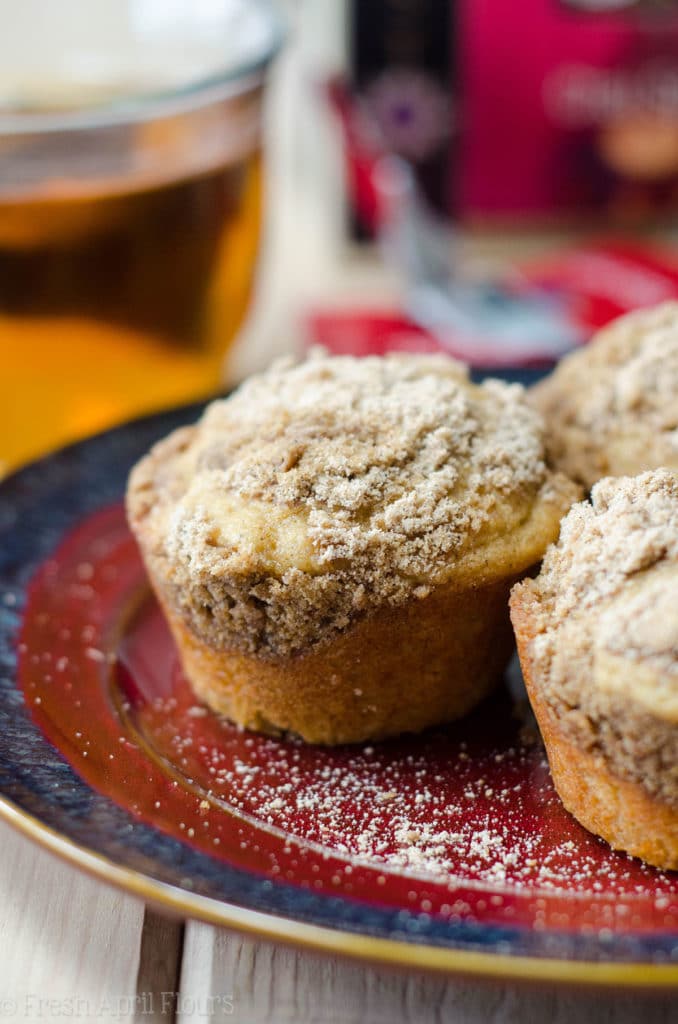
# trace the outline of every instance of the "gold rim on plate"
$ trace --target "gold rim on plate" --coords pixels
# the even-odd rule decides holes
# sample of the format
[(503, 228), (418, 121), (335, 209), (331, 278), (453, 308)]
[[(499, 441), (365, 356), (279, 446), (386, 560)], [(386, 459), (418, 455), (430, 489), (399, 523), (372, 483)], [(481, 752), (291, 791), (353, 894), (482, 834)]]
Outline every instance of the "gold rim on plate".
[(333, 954), (375, 964), (484, 979), (581, 984), (592, 986), (641, 989), (666, 989), (678, 987), (678, 964), (668, 964), (578, 961), (477, 952), (375, 937), (296, 921), (289, 918), (248, 909), (190, 892), (124, 867), (76, 843), (0, 796), (0, 818), (45, 849), (97, 879), (144, 900), (173, 915), (195, 918), (217, 926), (223, 926), (266, 940), (286, 943), (311, 952)]

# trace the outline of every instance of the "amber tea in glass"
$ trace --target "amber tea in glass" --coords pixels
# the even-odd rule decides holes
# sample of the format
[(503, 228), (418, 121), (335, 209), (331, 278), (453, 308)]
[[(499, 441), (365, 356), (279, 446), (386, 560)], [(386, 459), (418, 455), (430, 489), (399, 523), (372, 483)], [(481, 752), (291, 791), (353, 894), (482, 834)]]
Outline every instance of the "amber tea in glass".
[[(266, 69), (279, 40), (279, 27), (269, 4), (238, 0), (161, 5), (150, 0), (105, 1), (92, 9), (108, 14), (92, 32), (86, 61), (78, 60), (83, 38), (56, 19), (50, 36), (62, 36), (63, 60), (56, 70), (44, 53), (39, 76), (36, 67), (4, 68), (0, 81), (0, 470), (49, 448), (135, 414), (208, 393), (218, 386), (222, 360), (248, 308), (259, 240), (262, 202), (261, 110)], [(65, 0), (57, 6), (63, 16), (83, 10), (81, 0)], [(24, 20), (23, 40), (29, 37), (30, 21), (20, 13), (6, 17)], [(39, 44), (49, 25), (39, 31)]]

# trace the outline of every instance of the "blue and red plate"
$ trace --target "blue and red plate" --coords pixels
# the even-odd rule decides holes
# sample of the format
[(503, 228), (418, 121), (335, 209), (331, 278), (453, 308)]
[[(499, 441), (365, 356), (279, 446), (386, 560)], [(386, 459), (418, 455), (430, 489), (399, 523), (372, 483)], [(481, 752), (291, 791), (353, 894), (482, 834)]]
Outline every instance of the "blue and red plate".
[(213, 715), (192, 697), (125, 520), (121, 502), (129, 469), (156, 439), (198, 415), (198, 406), (134, 422), (59, 452), (9, 478), (0, 487), (0, 811), (5, 819), (72, 863), (169, 910), (327, 951), (403, 965), (477, 975), (575, 981), (632, 986), (678, 986), (678, 875), (658, 871), (613, 850), (578, 825), (561, 806), (550, 780), (546, 759), (515, 669), (503, 688), (460, 724), (384, 743), (330, 750), (248, 733)]

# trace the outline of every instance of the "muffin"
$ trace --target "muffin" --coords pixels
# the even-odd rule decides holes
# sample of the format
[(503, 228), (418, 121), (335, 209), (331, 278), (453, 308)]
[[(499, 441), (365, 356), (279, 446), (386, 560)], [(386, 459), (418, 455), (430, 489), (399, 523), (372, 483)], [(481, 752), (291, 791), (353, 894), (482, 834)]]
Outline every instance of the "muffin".
[(511, 594), (511, 613), (527, 690), (544, 739), (554, 784), (566, 808), (588, 829), (612, 845), (661, 868), (678, 869), (678, 475), (662, 468), (633, 478), (603, 479), (593, 489), (590, 503), (576, 504), (563, 521), (559, 543), (548, 550), (539, 577), (518, 584)]
[(329, 357), (318, 354), (299, 364), (285, 361), (245, 383), (231, 397), (211, 403), (198, 424), (178, 430), (157, 445), (132, 471), (128, 491), (128, 513), (153, 585), (173, 632), (188, 680), (199, 698), (243, 727), (269, 732), (290, 731), (313, 743), (357, 742), (416, 730), (461, 716), (489, 692), (503, 668), (513, 645), (507, 606), (510, 585), (540, 558), (578, 492), (568, 479), (550, 472), (544, 461), (540, 418), (526, 405), (522, 388), (491, 380), (476, 387), (462, 365), (444, 356)]
[(548, 455), (555, 466), (588, 488), (604, 476), (632, 475), (663, 466), (678, 470), (678, 302), (667, 302), (653, 308), (634, 312), (618, 319), (598, 333), (586, 347), (571, 354), (562, 361), (551, 376), (531, 390), (531, 398), (546, 420)]

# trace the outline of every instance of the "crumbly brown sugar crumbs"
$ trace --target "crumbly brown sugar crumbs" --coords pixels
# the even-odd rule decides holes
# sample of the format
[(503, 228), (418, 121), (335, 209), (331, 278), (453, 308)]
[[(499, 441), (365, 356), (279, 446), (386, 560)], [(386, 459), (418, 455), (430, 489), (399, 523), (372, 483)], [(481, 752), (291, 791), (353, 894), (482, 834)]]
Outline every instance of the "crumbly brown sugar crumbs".
[[(243, 498), (308, 512), (308, 529), (321, 564), (379, 553), (385, 571), (427, 578), (436, 572), (438, 559), (463, 544), (469, 534), (477, 534), (499, 508), (502, 495), (515, 495), (522, 487), (535, 488), (544, 478), (540, 433), (534, 415), (523, 405), (521, 388), (491, 381), (472, 391), (463, 368), (445, 357), (325, 358), (318, 356), (295, 366), (286, 361), (246, 383), (232, 399), (211, 406), (204, 419), (197, 463), (199, 473), (214, 474), (218, 488)], [(199, 550), (191, 547), (191, 523), (182, 522), (189, 553), (203, 555), (199, 530), (194, 539)]]
[(669, 470), (657, 470), (634, 477), (604, 479), (593, 488), (591, 501), (575, 505), (562, 522), (560, 542), (547, 551), (539, 578), (539, 588), (554, 622), (558, 623), (574, 612), (584, 614), (618, 592), (625, 583), (639, 573), (661, 563), (678, 564), (678, 476)]
[[(266, 611), (266, 624), (252, 607), (239, 609), (238, 640), (256, 649), (267, 648), (283, 654), (312, 640), (308, 610), (312, 607), (327, 634), (346, 625), (357, 610), (425, 595), (470, 548), (476, 548), (523, 525), (539, 496), (549, 501), (550, 476), (544, 462), (540, 417), (526, 405), (522, 387), (494, 381), (472, 386), (464, 366), (444, 356), (326, 357), (318, 353), (301, 363), (282, 360), (265, 373), (250, 379), (229, 399), (212, 404), (176, 459), (166, 509), (159, 487), (157, 508), (150, 509), (164, 538), (156, 553), (170, 561), (177, 590), (201, 586), (191, 605), (218, 600), (238, 609), (242, 588)], [(219, 503), (228, 502), (226, 519), (240, 516), (250, 524), (236, 536), (219, 534)], [(271, 566), (271, 552), (288, 563)], [(210, 627), (207, 621), (196, 624), (204, 636)], [(266, 531), (266, 545), (257, 542)]]
[(650, 311), (642, 310), (614, 323), (602, 333), (599, 350), (590, 350), (596, 369), (607, 371), (594, 379), (594, 386), (580, 391), (580, 407), (582, 422), (598, 430), (605, 430), (620, 416), (638, 417), (647, 428), (672, 433), (678, 451), (678, 409), (675, 404), (678, 393), (678, 303), (667, 302)]
[(678, 409), (675, 404), (678, 393), (678, 309), (677, 305), (673, 321), (650, 332), (646, 337), (642, 345), (619, 371), (613, 384), (610, 405), (619, 413), (633, 413), (644, 418), (647, 424), (671, 433), (675, 445), (678, 450)]
[(651, 309), (642, 309), (621, 318), (600, 331), (589, 346), (566, 357), (552, 375), (535, 387), (532, 399), (545, 415), (548, 427), (547, 445), (554, 463), (589, 486), (606, 475), (624, 475), (662, 466), (678, 468), (678, 302), (667, 302)]

